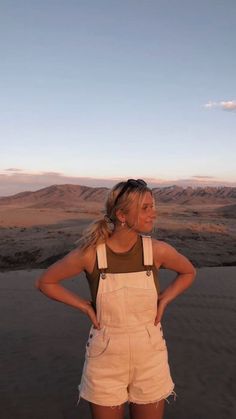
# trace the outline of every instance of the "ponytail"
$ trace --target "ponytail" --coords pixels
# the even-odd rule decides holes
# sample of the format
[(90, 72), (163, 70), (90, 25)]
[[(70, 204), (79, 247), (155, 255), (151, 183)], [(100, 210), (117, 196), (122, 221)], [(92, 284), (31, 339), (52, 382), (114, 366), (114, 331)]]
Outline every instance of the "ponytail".
[(89, 225), (85, 231), (82, 236), (76, 243), (80, 246), (82, 250), (86, 250), (87, 248), (91, 246), (95, 247), (99, 244), (107, 241), (107, 239), (111, 236), (113, 231), (115, 227), (114, 222), (106, 215), (102, 218), (101, 218)]

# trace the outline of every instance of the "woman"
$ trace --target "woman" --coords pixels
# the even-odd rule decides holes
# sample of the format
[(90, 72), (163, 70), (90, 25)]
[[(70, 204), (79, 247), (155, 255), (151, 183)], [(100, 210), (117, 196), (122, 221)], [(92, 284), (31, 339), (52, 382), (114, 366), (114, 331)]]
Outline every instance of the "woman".
[[(163, 419), (164, 403), (168, 396), (176, 396), (168, 362), (168, 352), (161, 325), (161, 320), (167, 305), (191, 285), (195, 276), (195, 269), (188, 259), (179, 253), (171, 246), (162, 241), (152, 239), (146, 234), (152, 231), (156, 214), (152, 191), (143, 180), (130, 179), (114, 186), (109, 193), (106, 203), (106, 215), (91, 225), (82, 238), (81, 245), (47, 269), (37, 282), (36, 286), (49, 297), (79, 309), (89, 317), (92, 323), (86, 348), (85, 361), (79, 391), (80, 396), (89, 401), (93, 419), (122, 419), (124, 415), (124, 405), (128, 400), (131, 419)], [(86, 274), (90, 288), (92, 301), (85, 300), (61, 286), (60, 281), (79, 274), (83, 270)], [(157, 272), (160, 266), (176, 271), (178, 275), (175, 280), (160, 294)]]

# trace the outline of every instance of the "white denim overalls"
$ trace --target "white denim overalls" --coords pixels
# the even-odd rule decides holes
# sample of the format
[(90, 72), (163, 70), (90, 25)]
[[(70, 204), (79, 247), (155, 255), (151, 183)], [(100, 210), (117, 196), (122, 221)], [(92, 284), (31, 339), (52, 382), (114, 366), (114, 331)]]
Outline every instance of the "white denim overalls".
[(151, 268), (153, 264), (152, 239), (147, 236), (142, 236), (143, 250), (143, 263), (146, 268), (145, 271), (126, 273), (106, 273), (107, 266), (106, 245), (102, 244), (98, 245), (97, 250), (98, 267), (100, 271), (100, 277), (96, 300), (97, 317), (101, 327), (100, 330), (91, 327), (86, 348), (85, 362), (79, 387), (79, 394), (78, 404), (81, 397), (93, 403), (105, 406), (113, 406), (120, 405), (127, 401), (142, 404), (157, 402), (162, 399), (167, 400), (168, 396), (173, 395), (175, 400), (177, 394), (173, 391), (174, 385), (170, 373), (166, 343), (160, 323), (155, 327), (154, 323), (157, 311), (157, 305), (158, 297)]

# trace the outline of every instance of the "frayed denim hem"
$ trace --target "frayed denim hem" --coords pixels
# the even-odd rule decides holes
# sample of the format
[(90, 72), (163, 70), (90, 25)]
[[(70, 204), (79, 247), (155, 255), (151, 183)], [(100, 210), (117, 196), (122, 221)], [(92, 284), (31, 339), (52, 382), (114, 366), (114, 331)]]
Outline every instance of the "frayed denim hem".
[(78, 406), (81, 398), (80, 392), (81, 390), (81, 385), (78, 385), (78, 390), (79, 394), (78, 395), (78, 399), (76, 405), (77, 406)]
[(172, 391), (168, 393), (160, 398), (155, 400), (145, 401), (140, 401), (134, 400), (129, 399), (128, 403), (139, 404), (147, 404), (156, 403), (158, 406), (159, 401), (163, 400), (164, 399), (169, 405), (170, 403), (170, 402), (167, 398), (171, 396), (175, 397), (174, 398), (174, 401), (176, 401), (177, 395), (175, 391), (173, 389)]
[[(167, 397), (172, 396), (174, 397), (174, 403), (176, 401), (177, 395), (175, 391), (173, 389), (171, 392)], [(167, 399), (166, 397), (165, 400), (169, 405), (170, 403), (171, 402), (167, 400)]]
[[(119, 404), (109, 405), (103, 405), (109, 407), (110, 407), (113, 409), (117, 408), (121, 408), (121, 407), (124, 403), (128, 402), (129, 405), (131, 403), (136, 404), (149, 404), (154, 403), (158, 404), (156, 406), (157, 408), (159, 401), (163, 400), (163, 399), (169, 404), (170, 404), (170, 400), (169, 402), (168, 397), (173, 396), (174, 400), (175, 403), (177, 396), (177, 395), (175, 391), (173, 389), (172, 391), (168, 393), (160, 398), (155, 400), (145, 401), (139, 401), (132, 399), (126, 400), (123, 402)], [(78, 406), (81, 398), (81, 385), (78, 385), (78, 389), (79, 393), (78, 400), (76, 406)], [(100, 405), (102, 404), (94, 402), (91, 401), (93, 403)], [(90, 401), (91, 400), (86, 399), (88, 401)]]
[[(121, 408), (124, 403), (128, 402), (128, 399), (118, 404), (111, 405), (103, 404), (102, 404), (98, 402), (92, 401), (86, 398), (85, 400), (92, 403), (102, 406), (109, 407), (112, 409), (119, 408)], [(78, 390), (79, 394), (78, 396), (78, 400), (76, 404), (76, 406), (78, 406), (81, 398), (83, 398), (83, 396), (81, 396), (81, 385), (82, 384), (78, 385)]]

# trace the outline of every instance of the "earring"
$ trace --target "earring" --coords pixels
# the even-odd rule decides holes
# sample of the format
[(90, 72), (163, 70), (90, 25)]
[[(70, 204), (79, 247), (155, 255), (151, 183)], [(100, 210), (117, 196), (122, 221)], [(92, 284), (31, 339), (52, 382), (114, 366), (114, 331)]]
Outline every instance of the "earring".
[(126, 223), (124, 222), (121, 223), (122, 229), (124, 227)]

